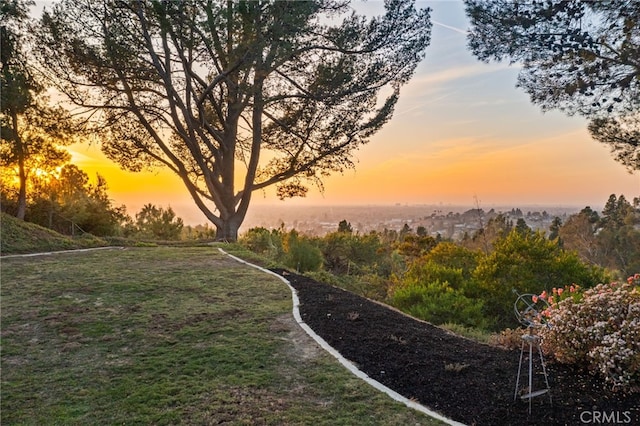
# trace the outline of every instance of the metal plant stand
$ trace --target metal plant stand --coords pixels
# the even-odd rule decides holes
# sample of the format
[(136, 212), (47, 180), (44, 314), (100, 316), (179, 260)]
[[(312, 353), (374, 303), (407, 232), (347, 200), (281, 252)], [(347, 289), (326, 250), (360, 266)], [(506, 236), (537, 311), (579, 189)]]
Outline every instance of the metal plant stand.
[[(519, 295), (514, 305), (514, 313), (519, 322), (527, 327), (528, 333), (522, 335), (522, 341), (520, 358), (514, 396), (514, 401), (517, 400), (524, 354), (526, 345), (528, 345), (528, 385), (527, 392), (519, 396), (523, 400), (528, 400), (529, 405), (528, 411), (531, 415), (532, 403), (532, 399), (548, 393), (550, 402), (552, 405), (552, 400), (546, 367), (540, 344), (540, 337), (534, 333), (534, 329), (544, 326), (549, 326), (545, 319), (540, 312), (549, 307), (548, 303), (543, 299), (531, 294)], [(533, 361), (533, 351), (534, 345), (539, 355), (546, 388), (537, 390), (533, 390), (533, 378), (534, 374)]]

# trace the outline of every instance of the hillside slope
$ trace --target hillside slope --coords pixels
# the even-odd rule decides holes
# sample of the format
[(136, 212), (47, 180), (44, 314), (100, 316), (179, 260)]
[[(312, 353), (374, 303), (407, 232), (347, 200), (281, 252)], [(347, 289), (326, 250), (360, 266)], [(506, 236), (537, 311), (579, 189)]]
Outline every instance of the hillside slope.
[(1, 213), (0, 226), (0, 254), (4, 255), (13, 254), (41, 252), (104, 246), (108, 245), (106, 241), (88, 234), (80, 237), (69, 237), (35, 224), (23, 221), (5, 213)]

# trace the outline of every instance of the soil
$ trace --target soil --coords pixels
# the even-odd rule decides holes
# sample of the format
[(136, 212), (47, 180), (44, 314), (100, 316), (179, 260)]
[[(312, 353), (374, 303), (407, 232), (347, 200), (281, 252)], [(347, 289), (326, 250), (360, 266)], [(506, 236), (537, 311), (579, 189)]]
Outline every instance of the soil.
[[(530, 399), (521, 399), (519, 395), (528, 389), (528, 344), (524, 353), (518, 396), (514, 397), (521, 351), (504, 349), (476, 342), (453, 334), (423, 321), (417, 320), (387, 306), (306, 277), (280, 270), (274, 270), (289, 280), (298, 293), (302, 319), (320, 336), (367, 375), (399, 393), (451, 419), (469, 425), (527, 425), (640, 424), (640, 394), (624, 395), (610, 391), (601, 380), (587, 372), (546, 360), (550, 392)], [(534, 374), (533, 391), (546, 388), (539, 356), (535, 351), (532, 358)]]

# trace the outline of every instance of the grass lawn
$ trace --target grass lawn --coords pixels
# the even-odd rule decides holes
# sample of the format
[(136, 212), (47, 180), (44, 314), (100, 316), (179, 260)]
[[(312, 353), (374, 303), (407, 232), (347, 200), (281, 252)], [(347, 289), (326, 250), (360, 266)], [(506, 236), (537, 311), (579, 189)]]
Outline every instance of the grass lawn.
[(160, 247), (59, 254), (37, 257), (2, 259), (1, 314), (2, 372), (1, 425), (98, 424), (224, 424), (431, 425), (440, 423), (395, 402), (348, 373), (338, 362), (317, 348), (292, 320), (290, 291), (280, 280), (232, 261), (212, 247)]

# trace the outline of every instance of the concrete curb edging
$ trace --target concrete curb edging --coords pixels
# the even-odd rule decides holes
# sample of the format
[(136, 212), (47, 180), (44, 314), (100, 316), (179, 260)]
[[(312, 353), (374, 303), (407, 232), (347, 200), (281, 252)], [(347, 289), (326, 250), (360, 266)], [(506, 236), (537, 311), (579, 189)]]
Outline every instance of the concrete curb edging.
[(123, 249), (126, 247), (118, 246), (105, 246), (101, 247), (97, 247), (81, 249), (76, 249), (64, 250), (45, 252), (34, 253), (22, 254), (4, 255), (0, 256), (0, 259), (12, 258), (21, 257), (26, 257), (45, 256), (66, 253), (84, 252), (91, 251), (111, 249)]
[(221, 253), (239, 262), (276, 277), (285, 283), (290, 289), (292, 294), (293, 314), (295, 320), (302, 329), (320, 345), (323, 349), (329, 353), (353, 374), (378, 390), (385, 393), (393, 399), (404, 404), (408, 407), (416, 410), (452, 426), (465, 426), (464, 424), (445, 417), (440, 414), (433, 411), (428, 408), (405, 397), (370, 377), (345, 358), (335, 349), (326, 342), (323, 338), (318, 335), (302, 320), (299, 309), (299, 301), (297, 292), (287, 279), (267, 269), (251, 263), (225, 252), (222, 248), (217, 248)]

